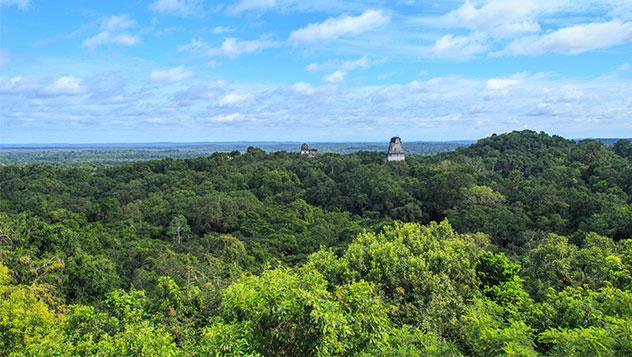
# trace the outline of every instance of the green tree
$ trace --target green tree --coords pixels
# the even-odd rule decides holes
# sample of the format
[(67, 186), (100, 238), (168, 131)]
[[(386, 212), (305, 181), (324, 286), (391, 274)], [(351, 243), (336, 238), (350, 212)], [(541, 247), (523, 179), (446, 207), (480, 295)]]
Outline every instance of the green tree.
[(574, 285), (577, 279), (576, 272), (573, 268), (573, 264), (576, 258), (577, 252), (577, 247), (569, 243), (566, 237), (553, 234), (549, 234), (532, 249), (526, 255), (525, 270), (527, 282), (527, 287), (530, 292), (536, 299), (541, 300), (545, 298), (549, 288), (553, 288), (558, 291), (562, 290), (564, 287)]
[(63, 353), (66, 347), (63, 338), (63, 334), (59, 327), (64, 322), (64, 316), (57, 313), (51, 305), (54, 300), (46, 289), (33, 285), (13, 285), (8, 268), (0, 263), (0, 316), (0, 354), (7, 355), (15, 354), (20, 355), (49, 354)]
[[(485, 243), (485, 236), (462, 236), (455, 232), (447, 221), (435, 223), (425, 226), (408, 223), (398, 223), (392, 226), (386, 226), (381, 233), (363, 232), (352, 242), (339, 260), (326, 253), (320, 253), (310, 258), (308, 265), (314, 266), (329, 277), (339, 277), (341, 283), (363, 279), (376, 284), (381, 290), (386, 302), (393, 306), (392, 313), (396, 320), (405, 323), (415, 324), (424, 328), (447, 334), (458, 326), (458, 318), (465, 308), (467, 301), (478, 292), (475, 265)], [(336, 266), (339, 271), (332, 271)]]
[(173, 217), (167, 229), (167, 233), (169, 237), (171, 237), (176, 244), (179, 245), (184, 241), (186, 241), (190, 238), (191, 234), (191, 230), (188, 224), (188, 222), (185, 216), (180, 214)]
[(368, 283), (362, 282), (347, 284), (339, 287), (333, 292), (327, 291), (327, 283), (322, 275), (312, 270), (307, 270), (299, 274), (289, 270), (266, 270), (260, 277), (248, 276), (241, 279), (227, 289), (222, 303), (223, 321), (219, 321), (204, 331), (202, 345), (203, 351), (217, 354), (221, 353), (248, 354), (253, 353), (283, 355), (336, 355), (351, 354), (371, 346), (378, 346), (387, 344), (389, 325), (386, 308)]
[(507, 309), (515, 307), (518, 309), (524, 308), (530, 302), (528, 294), (523, 290), (523, 281), (518, 275), (520, 268), (520, 264), (511, 263), (505, 255), (500, 253), (483, 252), (479, 257), (475, 267), (477, 276), (481, 283), (481, 288), (483, 295), (499, 304)]

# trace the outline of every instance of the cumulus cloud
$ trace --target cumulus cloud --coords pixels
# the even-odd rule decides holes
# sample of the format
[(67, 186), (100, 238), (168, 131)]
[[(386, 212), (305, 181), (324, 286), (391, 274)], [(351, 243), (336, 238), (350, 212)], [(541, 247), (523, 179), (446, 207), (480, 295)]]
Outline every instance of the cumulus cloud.
[(0, 6), (5, 6), (9, 7), (10, 6), (14, 6), (20, 9), (26, 9), (30, 4), (30, 0), (0, 0)]
[(76, 95), (81, 94), (85, 92), (85, 88), (81, 84), (81, 79), (76, 77), (62, 76), (57, 79), (47, 86), (43, 88), (42, 93), (48, 95), (53, 96)]
[(28, 90), (28, 86), (21, 76), (16, 76), (12, 77), (0, 77), (0, 94), (17, 94), (24, 91)]
[(208, 55), (213, 56), (218, 55), (222, 56), (235, 57), (244, 54), (249, 54), (264, 49), (276, 46), (276, 43), (268, 40), (258, 40), (240, 41), (235, 38), (226, 38), (220, 47), (216, 48), (210, 48), (207, 52)]
[(192, 76), (193, 72), (187, 69), (183, 66), (178, 66), (173, 68), (162, 70), (153, 70), (150, 74), (149, 79), (155, 82), (166, 83), (174, 83), (188, 78)]
[(323, 78), (324, 81), (330, 83), (338, 83), (343, 81), (347, 74), (346, 72), (341, 70), (338, 70), (328, 75)]
[(126, 32), (129, 29), (135, 26), (136, 22), (128, 15), (117, 15), (115, 16), (106, 17), (101, 19), (101, 25), (102, 31), (84, 40), (81, 44), (85, 47), (93, 49), (102, 45), (113, 44), (127, 46), (132, 46), (137, 44), (141, 41), (139, 37)]
[(602, 49), (624, 44), (632, 43), (632, 22), (623, 22), (619, 20), (613, 20), (608, 22), (583, 24), (567, 27), (538, 36), (531, 36), (513, 41), (505, 49), (494, 54), (495, 55), (518, 55), (534, 56), (549, 53), (576, 54), (598, 49)]
[(479, 6), (475, 2), (467, 1), (460, 7), (439, 18), (438, 23), (446, 27), (467, 28), (473, 29), (479, 31), (484, 31), (494, 36), (501, 37), (509, 37), (517, 34), (526, 33), (531, 33), (540, 31), (540, 25), (536, 22), (536, 17), (543, 12), (552, 8), (556, 1), (514, 0), (491, 0)]
[(222, 107), (231, 107), (240, 106), (246, 104), (250, 102), (254, 99), (253, 95), (249, 93), (230, 93), (225, 95), (218, 101), (218, 105)]
[(497, 79), (495, 78), (491, 78), (493, 79), (489, 79), (486, 83), (486, 87), (488, 90), (495, 91), (503, 91), (507, 89), (512, 86), (514, 86), (520, 83), (520, 81), (516, 79), (506, 78), (501, 78)]
[(479, 33), (474, 33), (466, 36), (455, 36), (450, 34), (442, 37), (436, 41), (430, 52), (434, 56), (438, 57), (468, 59), (484, 51), (488, 48), (485, 37)]
[(511, 77), (505, 78), (490, 78), (486, 83), (486, 89), (490, 91), (501, 92), (506, 92), (509, 88), (517, 85), (521, 83), (521, 79), (523, 75), (519, 73)]
[[(330, 140), (356, 138), (360, 140), (385, 136), (384, 127), (406, 133), (408, 138), (460, 139), (524, 127), (549, 131), (568, 136), (589, 132), (601, 135), (614, 135), (632, 130), (629, 120), (632, 107), (628, 97), (632, 89), (632, 82), (626, 75), (591, 78), (571, 78), (558, 76), (520, 73), (512, 76), (488, 78), (453, 76), (382, 85), (353, 86), (313, 85), (303, 82), (286, 85), (220, 82), (196, 83), (185, 90), (177, 89), (178, 97), (168, 95), (168, 88), (152, 86), (132, 101), (124, 100), (109, 101), (104, 105), (105, 98), (83, 95), (94, 92), (94, 83), (85, 84), (77, 77), (46, 79), (11, 77), (0, 78), (0, 102), (11, 102), (12, 106), (0, 106), (0, 116), (7, 119), (3, 124), (22, 123), (26, 120), (38, 121), (37, 131), (44, 132), (44, 128), (56, 127), (72, 118), (86, 124), (85, 128), (120, 127), (148, 130), (146, 119), (167, 118), (168, 138), (191, 138), (212, 123), (240, 123), (248, 120), (248, 127), (233, 128), (230, 132), (214, 132), (212, 140), (243, 140), (251, 132), (250, 138), (285, 140), (302, 132), (315, 140)], [(25, 135), (16, 124), (10, 130)], [(503, 100), (498, 100), (497, 93), (503, 91)], [(123, 86), (117, 93), (126, 92)], [(49, 95), (43, 93), (48, 86)]]
[(309, 83), (303, 82), (297, 82), (292, 85), (291, 88), (295, 93), (306, 95), (314, 95), (316, 92), (316, 88)]
[(202, 10), (202, 2), (199, 0), (156, 0), (149, 5), (149, 9), (155, 12), (180, 16), (190, 16), (196, 14)]
[(289, 40), (293, 42), (312, 42), (330, 40), (344, 36), (357, 35), (366, 32), (383, 25), (387, 24), (391, 19), (380, 10), (368, 10), (358, 16), (350, 16), (346, 15), (335, 18), (330, 18), (320, 23), (312, 23), (303, 28), (291, 32)]
[[(459, 58), (471, 58), (479, 54), (488, 53), (492, 56), (512, 55), (519, 56), (533, 56), (551, 53), (564, 53), (573, 54), (625, 44), (632, 42), (631, 36), (632, 19), (626, 16), (632, 12), (621, 10), (629, 7), (629, 0), (573, 0), (552, 0), (548, 1), (530, 0), (493, 0), (481, 1), (467, 0), (457, 8), (439, 17), (430, 17), (414, 18), (413, 23), (457, 30), (441, 37), (429, 51), (436, 56)], [(579, 23), (586, 18), (607, 18), (606, 22)], [(471, 30), (470, 34), (463, 34), (463, 29)]]

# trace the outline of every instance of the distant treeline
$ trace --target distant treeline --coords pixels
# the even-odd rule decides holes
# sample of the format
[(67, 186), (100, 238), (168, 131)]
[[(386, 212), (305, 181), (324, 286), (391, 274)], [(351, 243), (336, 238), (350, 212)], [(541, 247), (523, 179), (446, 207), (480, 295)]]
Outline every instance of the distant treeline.
[[(131, 144), (81, 144), (73, 145), (63, 144), (39, 145), (35, 144), (25, 145), (0, 145), (0, 163), (38, 162), (43, 163), (105, 163), (109, 164), (142, 160), (148, 160), (168, 158), (177, 159), (183, 159), (210, 155), (216, 152), (246, 152), (249, 147), (256, 147), (269, 152), (285, 151), (298, 153), (301, 143), (255, 142), (236, 142), (234, 143), (203, 143), (187, 144), (165, 143)], [(336, 153), (343, 154), (363, 151), (382, 152), (386, 153), (388, 146), (388, 141), (382, 143), (315, 143), (310, 145), (321, 153)], [(407, 153), (415, 155), (427, 155), (450, 151), (470, 145), (471, 141), (453, 141), (451, 142), (414, 142), (404, 143)]]
[[(297, 142), (244, 142), (210, 143), (201, 142), (199, 143), (129, 143), (97, 144), (0, 144), (0, 164), (17, 163), (97, 163), (112, 164), (144, 160), (152, 160), (168, 158), (177, 159), (184, 159), (210, 155), (217, 152), (246, 152), (249, 147), (256, 147), (268, 152), (276, 152), (280, 151), (297, 152), (301, 143)], [(472, 144), (476, 141), (460, 140), (462, 141), (428, 142), (417, 141), (411, 142), (404, 142), (405, 152), (410, 155), (430, 155), (445, 152), (449, 152)], [(364, 151), (371, 152), (386, 152), (388, 145), (386, 141), (382, 143), (375, 142), (343, 143), (316, 143), (309, 145), (322, 153), (331, 153), (346, 154)], [(606, 139), (590, 139), (612, 147), (619, 139)], [(575, 139), (577, 143), (585, 139)]]

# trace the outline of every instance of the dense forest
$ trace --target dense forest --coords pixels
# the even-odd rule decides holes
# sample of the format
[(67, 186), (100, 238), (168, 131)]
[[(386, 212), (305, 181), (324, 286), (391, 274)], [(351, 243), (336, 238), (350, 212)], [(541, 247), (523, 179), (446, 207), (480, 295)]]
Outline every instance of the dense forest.
[(186, 159), (168, 159), (111, 165), (97, 164), (59, 165), (30, 163), (0, 166), (0, 355), (165, 355), (362, 356), (475, 355), (632, 356), (632, 143), (622, 140), (611, 146), (589, 140), (578, 142), (527, 130), (485, 138), (468, 147), (431, 156), (409, 155), (404, 162), (386, 162), (382, 153), (324, 154), (313, 160), (288, 152), (267, 153), (257, 148)]

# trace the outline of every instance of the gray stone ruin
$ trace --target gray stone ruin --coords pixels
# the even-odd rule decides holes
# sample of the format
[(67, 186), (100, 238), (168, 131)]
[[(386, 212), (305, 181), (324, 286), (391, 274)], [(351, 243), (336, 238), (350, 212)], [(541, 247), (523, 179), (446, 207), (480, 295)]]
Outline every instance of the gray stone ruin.
[(318, 151), (317, 149), (309, 148), (308, 144), (305, 143), (301, 145), (301, 149), (300, 150), (301, 156), (309, 158), (313, 158), (317, 157), (318, 153), (316, 152)]
[(400, 137), (392, 137), (390, 141), (387, 156), (387, 161), (401, 161), (405, 160), (405, 156), (403, 147), (401, 141)]

